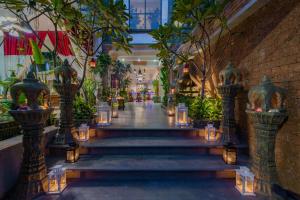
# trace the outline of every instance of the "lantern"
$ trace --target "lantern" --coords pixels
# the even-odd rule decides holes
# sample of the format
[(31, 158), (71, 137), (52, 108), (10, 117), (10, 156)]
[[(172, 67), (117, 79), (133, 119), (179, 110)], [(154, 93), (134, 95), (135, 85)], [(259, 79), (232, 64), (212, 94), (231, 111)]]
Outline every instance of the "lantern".
[(244, 167), (240, 167), (240, 169), (237, 169), (236, 172), (236, 188), (242, 195), (247, 196), (255, 196), (254, 191), (254, 174), (248, 169), (250, 168)]
[(66, 153), (66, 162), (72, 163), (76, 162), (79, 158), (79, 145), (75, 143), (73, 144), (72, 142), (68, 148), (67, 146)]
[(100, 105), (97, 110), (97, 123), (98, 125), (103, 127), (104, 126), (109, 126), (111, 123), (111, 117), (110, 108), (107, 102), (101, 102)]
[(57, 165), (52, 168), (52, 169), (48, 174), (48, 193), (53, 194), (57, 194), (61, 193), (65, 189), (67, 185), (66, 182), (66, 169), (61, 166), (63, 165)]
[(175, 114), (175, 107), (173, 97), (170, 95), (169, 95), (167, 108), (167, 112), (169, 116), (174, 116)]
[(81, 125), (78, 129), (78, 141), (82, 142), (90, 140), (89, 139), (89, 126), (86, 125), (88, 124), (81, 124)]
[(95, 68), (96, 66), (96, 60), (93, 58), (92, 58), (89, 63), (89, 65), (91, 68)]
[(217, 136), (216, 128), (214, 127), (212, 123), (208, 123), (206, 127), (205, 128), (205, 139), (210, 142), (214, 142), (218, 139)]
[(183, 73), (185, 74), (189, 73), (189, 65), (187, 64), (186, 63), (183, 69)]
[(224, 144), (223, 153), (223, 159), (226, 164), (235, 165), (237, 161), (237, 148), (230, 143), (229, 143), (225, 145)]
[(179, 103), (177, 107), (176, 106), (175, 118), (175, 122), (176, 126), (180, 127), (184, 126), (188, 126), (188, 109), (185, 105), (184, 103)]
[(118, 118), (118, 106), (119, 108), (118, 102), (116, 98), (112, 98), (112, 118)]

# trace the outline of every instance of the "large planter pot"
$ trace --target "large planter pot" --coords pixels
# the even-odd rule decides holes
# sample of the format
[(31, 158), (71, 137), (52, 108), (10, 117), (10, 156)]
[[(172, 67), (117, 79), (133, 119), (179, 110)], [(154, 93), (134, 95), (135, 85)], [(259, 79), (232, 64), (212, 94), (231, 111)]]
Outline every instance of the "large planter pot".
[(0, 141), (3, 140), (16, 136), (21, 134), (21, 129), (20, 131), (19, 124), (15, 121), (9, 121), (5, 122), (0, 122)]
[(196, 128), (204, 129), (207, 125), (208, 123), (212, 123), (216, 129), (219, 129), (220, 125), (221, 122), (218, 120), (214, 121), (202, 119), (195, 119), (193, 122), (193, 127)]

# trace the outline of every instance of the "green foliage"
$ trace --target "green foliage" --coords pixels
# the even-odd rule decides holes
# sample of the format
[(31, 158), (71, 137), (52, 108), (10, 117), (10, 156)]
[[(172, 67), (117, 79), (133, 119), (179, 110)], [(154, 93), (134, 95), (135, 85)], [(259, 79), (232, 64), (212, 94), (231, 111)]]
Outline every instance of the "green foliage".
[(220, 120), (222, 116), (222, 106), (221, 99), (215, 98), (206, 98), (196, 97), (193, 101), (190, 107), (190, 112), (189, 110), (190, 116), (194, 119), (200, 119), (213, 121)]
[(154, 79), (152, 83), (155, 95), (158, 96), (159, 94), (159, 80), (156, 79), (155, 81)]
[[(178, 93), (174, 94), (176, 95), (175, 97), (176, 105), (178, 105), (180, 103), (185, 103), (185, 105), (189, 108), (187, 109), (191, 110), (191, 106), (194, 100), (194, 97), (190, 96), (183, 95)], [(189, 114), (190, 116), (190, 111)]]
[(119, 81), (120, 83), (120, 87), (124, 89), (129, 86), (129, 85), (131, 81), (132, 80), (128, 77), (128, 73), (131, 73), (132, 71), (131, 65), (129, 64), (125, 64), (118, 60), (116, 60), (112, 65), (112, 71), (113, 73)]
[(31, 39), (29, 39), (30, 44), (32, 49), (32, 53), (35, 64), (39, 65), (43, 65), (44, 63), (44, 58), (40, 49), (35, 41)]
[(0, 82), (0, 86), (2, 86), (4, 91), (4, 99), (8, 98), (7, 97), (8, 92), (11, 86), (20, 80), (16, 77), (16, 75), (14, 71), (12, 71), (10, 77), (9, 77), (6, 79), (2, 81), (1, 79)]
[(168, 97), (167, 97), (169, 90), (169, 69), (165, 66), (163, 66), (160, 71), (160, 78), (164, 92), (163, 103), (165, 105), (167, 105), (167, 101)]
[(96, 98), (95, 94), (96, 88), (96, 82), (92, 79), (85, 79), (85, 81), (84, 81), (82, 89), (84, 94), (85, 100), (86, 101), (88, 105), (93, 106), (96, 104)]
[(102, 53), (97, 56), (97, 58), (96, 67), (90, 70), (96, 75), (97, 75), (101, 76), (99, 77), (102, 78), (107, 75), (108, 69), (109, 69), (109, 65), (111, 65), (112, 61), (111, 62), (111, 57), (106, 53)]
[(86, 102), (85, 102), (83, 98), (79, 96), (77, 96), (74, 101), (73, 107), (74, 117), (76, 121), (86, 120), (90, 120), (93, 119), (94, 115), (96, 112), (96, 108), (90, 105)]

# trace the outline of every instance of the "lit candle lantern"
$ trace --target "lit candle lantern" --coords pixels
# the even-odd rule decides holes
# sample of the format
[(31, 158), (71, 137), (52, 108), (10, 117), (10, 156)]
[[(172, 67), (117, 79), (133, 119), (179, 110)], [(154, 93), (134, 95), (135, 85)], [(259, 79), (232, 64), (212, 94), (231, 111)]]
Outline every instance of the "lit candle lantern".
[(111, 117), (110, 108), (107, 102), (101, 102), (100, 105), (97, 110), (97, 124), (100, 126), (109, 126), (111, 123)]
[(70, 145), (66, 150), (66, 162), (72, 163), (76, 162), (79, 158), (79, 145), (74, 143), (75, 144), (70, 144)]
[(175, 108), (174, 101), (172, 95), (169, 95), (167, 108), (167, 112), (169, 116), (174, 116), (175, 114)]
[(205, 128), (205, 138), (207, 141), (212, 142), (216, 141), (218, 139), (217, 136), (216, 128), (212, 125), (214, 124), (208, 123), (206, 127)]
[(223, 159), (226, 164), (235, 165), (237, 162), (237, 148), (230, 143), (229, 143), (225, 145), (224, 144), (223, 153)]
[(118, 118), (118, 106), (119, 108), (118, 102), (116, 98), (112, 98), (112, 118)]
[(95, 68), (96, 66), (96, 60), (93, 58), (92, 58), (89, 63), (89, 65), (91, 68)]
[(185, 74), (189, 73), (189, 65), (187, 64), (186, 63), (183, 69), (183, 73)]
[(86, 125), (88, 124), (81, 124), (81, 125), (78, 129), (78, 140), (81, 142), (88, 141), (89, 139), (89, 126)]
[(62, 165), (57, 165), (52, 168), (52, 169), (48, 174), (48, 193), (53, 194), (57, 194), (61, 193), (65, 189), (67, 185), (66, 180), (66, 172), (65, 168), (62, 167)]
[(188, 109), (185, 105), (184, 103), (179, 103), (177, 107), (176, 106), (175, 118), (175, 122), (176, 126), (180, 127), (184, 126), (188, 126)]
[(243, 195), (248, 196), (254, 196), (254, 174), (246, 167), (240, 167), (240, 169), (237, 169), (236, 172), (236, 186), (235, 186), (238, 191)]

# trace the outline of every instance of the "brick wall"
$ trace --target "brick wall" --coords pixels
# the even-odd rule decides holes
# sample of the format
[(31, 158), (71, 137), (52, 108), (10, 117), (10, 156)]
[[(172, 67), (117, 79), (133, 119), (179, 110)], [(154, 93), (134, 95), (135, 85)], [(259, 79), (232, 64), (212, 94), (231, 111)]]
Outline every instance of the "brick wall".
[[(254, 133), (253, 128), (249, 122), (245, 113), (247, 98), (247, 92), (249, 88), (259, 83), (264, 74), (269, 76), (276, 85), (284, 87), (288, 90), (287, 103), (287, 107), (289, 116), (288, 120), (283, 126), (279, 132), (276, 142), (276, 160), (280, 184), (287, 189), (300, 194), (300, 0), (271, 0), (269, 3), (249, 17), (244, 22), (233, 29), (232, 44), (223, 51), (218, 52), (214, 55), (216, 59), (216, 71), (220, 71), (231, 60), (235, 66), (241, 69), (244, 77), (244, 82), (245, 92), (237, 98), (237, 120), (242, 131), (247, 133), (241, 136), (248, 137), (251, 155), (255, 147), (254, 144)], [(228, 36), (224, 36), (220, 46), (228, 44)]]

